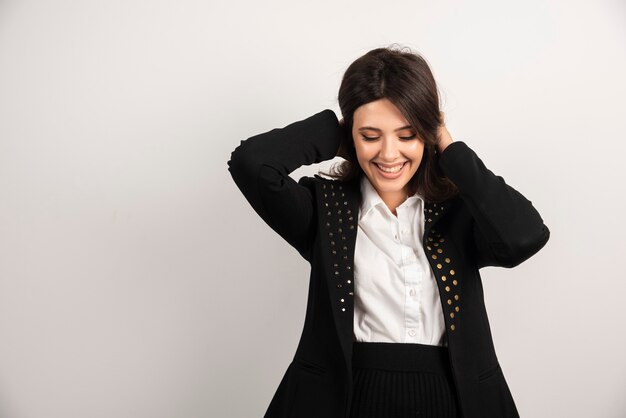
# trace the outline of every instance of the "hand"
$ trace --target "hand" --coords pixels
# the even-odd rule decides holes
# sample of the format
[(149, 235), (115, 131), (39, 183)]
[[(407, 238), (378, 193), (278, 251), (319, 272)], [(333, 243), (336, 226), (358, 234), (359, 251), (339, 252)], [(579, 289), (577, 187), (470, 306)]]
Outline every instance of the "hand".
[(450, 134), (445, 125), (445, 112), (440, 111), (442, 121), (438, 129), (438, 139), (437, 148), (440, 155), (445, 149), (445, 148), (453, 142), (452, 138)]
[(345, 159), (348, 159), (348, 153), (346, 147), (348, 144), (349, 138), (352, 136), (347, 136), (347, 133), (345, 131), (345, 123), (342, 117), (339, 121), (339, 124), (341, 128), (342, 134), (339, 147), (336, 154), (338, 156)]

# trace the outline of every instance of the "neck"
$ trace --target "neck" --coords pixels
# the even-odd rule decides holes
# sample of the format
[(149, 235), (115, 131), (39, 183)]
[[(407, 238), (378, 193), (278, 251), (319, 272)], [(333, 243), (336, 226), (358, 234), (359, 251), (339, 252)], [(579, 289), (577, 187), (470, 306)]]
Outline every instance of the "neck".
[(405, 201), (408, 197), (405, 188), (400, 191), (394, 192), (379, 192), (380, 197), (393, 214), (397, 216), (396, 208)]

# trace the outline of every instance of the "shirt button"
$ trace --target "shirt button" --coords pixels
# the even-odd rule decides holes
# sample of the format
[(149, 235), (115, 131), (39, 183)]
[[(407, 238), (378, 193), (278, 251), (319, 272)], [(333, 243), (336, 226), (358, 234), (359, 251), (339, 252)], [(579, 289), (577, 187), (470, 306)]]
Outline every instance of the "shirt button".
[(415, 289), (411, 288), (409, 292), (411, 296), (414, 296), (416, 292), (415, 293)]
[(409, 330), (409, 335), (411, 336), (415, 336), (416, 333), (415, 330), (411, 330), (413, 329)]

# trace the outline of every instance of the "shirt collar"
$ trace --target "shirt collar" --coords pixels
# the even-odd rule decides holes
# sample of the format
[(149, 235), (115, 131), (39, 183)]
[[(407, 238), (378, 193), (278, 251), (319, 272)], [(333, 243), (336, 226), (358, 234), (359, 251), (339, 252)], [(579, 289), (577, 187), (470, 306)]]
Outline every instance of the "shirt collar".
[[(363, 174), (360, 180), (360, 188), (362, 199), (359, 215), (359, 221), (371, 211), (374, 207), (382, 205), (387, 211), (391, 212), (386, 206), (384, 202), (365, 174)], [(408, 197), (399, 207), (403, 207), (416, 204), (421, 201), (424, 201), (422, 197), (417, 192), (412, 196)]]

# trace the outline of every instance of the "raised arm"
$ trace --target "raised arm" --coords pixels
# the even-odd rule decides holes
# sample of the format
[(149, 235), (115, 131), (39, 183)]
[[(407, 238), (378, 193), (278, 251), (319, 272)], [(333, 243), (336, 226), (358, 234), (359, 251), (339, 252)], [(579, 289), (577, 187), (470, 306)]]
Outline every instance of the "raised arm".
[(310, 262), (310, 249), (314, 233), (315, 212), (312, 178), (304, 176), (297, 182), (288, 175), (293, 171), (304, 165), (309, 165), (334, 158), (339, 147), (341, 134), (339, 122), (333, 110), (326, 109), (307, 118), (290, 124), (282, 128), (276, 128), (241, 141), (240, 145), (236, 147), (227, 163), (229, 172), (238, 187), (258, 215), (306, 259)]
[(463, 141), (454, 141), (446, 147), (440, 155), (439, 164), (447, 177), (458, 187), (461, 197), (467, 206), (475, 222), (473, 226), (473, 238), (476, 251), (478, 267), (495, 266), (508, 268), (515, 267), (539, 251), (549, 239), (550, 232), (537, 211), (529, 200), (512, 187), (506, 184), (503, 178), (490, 171), (472, 149)]

